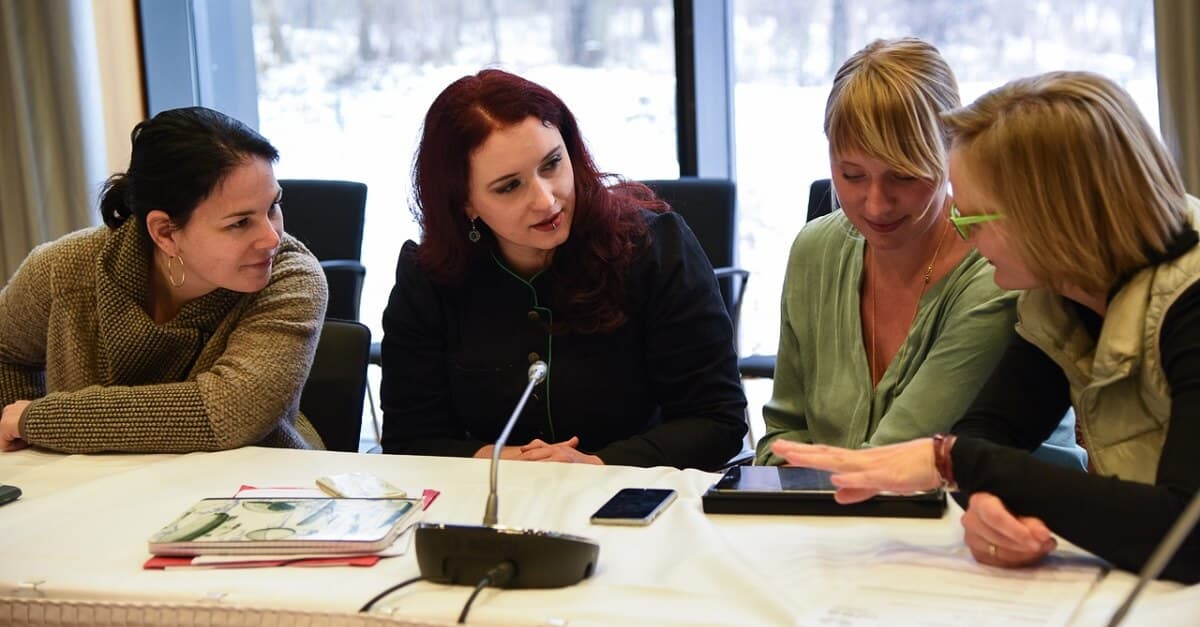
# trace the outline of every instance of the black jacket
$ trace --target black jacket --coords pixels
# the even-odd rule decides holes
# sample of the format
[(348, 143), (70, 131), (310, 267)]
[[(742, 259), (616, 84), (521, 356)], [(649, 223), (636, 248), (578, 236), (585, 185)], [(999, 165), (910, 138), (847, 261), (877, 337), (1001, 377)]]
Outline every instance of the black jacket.
[(548, 303), (548, 272), (526, 282), (508, 270), (498, 257), (471, 266), (460, 284), (450, 286), (433, 283), (415, 261), (416, 244), (407, 241), (400, 255), (394, 287), (384, 314), (382, 405), (384, 414), (383, 449), (385, 453), (468, 456), (497, 438), (526, 384), (528, 364), (540, 358), (549, 365), (548, 379), (536, 388), (507, 443), (517, 446), (538, 438), (551, 443), (579, 436), (579, 450), (598, 455), (606, 464), (715, 468), (741, 449), (746, 402), (737, 373), (731, 325), (709, 263), (691, 231), (677, 214), (643, 212), (651, 240), (636, 253), (626, 285), (627, 323), (613, 332), (589, 335), (548, 333), (544, 323), (554, 319)]

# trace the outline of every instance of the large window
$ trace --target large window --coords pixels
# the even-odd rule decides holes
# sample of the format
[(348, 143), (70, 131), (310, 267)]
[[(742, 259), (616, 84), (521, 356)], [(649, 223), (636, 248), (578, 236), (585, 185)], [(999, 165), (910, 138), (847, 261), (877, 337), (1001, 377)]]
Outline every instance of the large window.
[(278, 177), (345, 179), (364, 182), (369, 186), (367, 224), (363, 253), (368, 272), (362, 302), (362, 320), (380, 337), (380, 319), (393, 281), (396, 257), (403, 240), (419, 236), (410, 211), (410, 167), (424, 113), (437, 93), (455, 79), (491, 65), (517, 72), (554, 90), (574, 111), (599, 167), (634, 178), (670, 178), (678, 175), (675, 105), (673, 13), (671, 0), (403, 0), (254, 0), (253, 15), (260, 131), (280, 148), (282, 157), (276, 169)]
[[(215, 106), (253, 122), (256, 92), (259, 129), (282, 149), (279, 177), (348, 179), (366, 182), (370, 188), (363, 254), (368, 270), (361, 315), (377, 337), (400, 244), (419, 235), (410, 211), (409, 170), (423, 114), (438, 91), (454, 79), (492, 65), (518, 72), (555, 90), (575, 112), (600, 168), (635, 178), (669, 178), (679, 175), (676, 103), (676, 5), (694, 48), (685, 47), (685, 138), (686, 170), (723, 177), (729, 163), (725, 146), (732, 144), (739, 198), (739, 264), (753, 272), (742, 311), (741, 353), (775, 353), (778, 334), (778, 304), (789, 247), (803, 223), (810, 181), (829, 176), (827, 145), (821, 129), (824, 105), (834, 71), (848, 55), (876, 38), (916, 35), (937, 45), (956, 71), (965, 103), (1009, 79), (1055, 69), (1092, 69), (1115, 79), (1130, 91), (1153, 126), (1158, 123), (1152, 0), (455, 0), (205, 0), (160, 0), (140, 3), (151, 111), (194, 103)], [(726, 38), (732, 41), (734, 129), (727, 125)], [(770, 383), (748, 383), (752, 418), (757, 417)], [(254, 70), (241, 65), (253, 55)]]
[(845, 58), (874, 39), (916, 35), (938, 46), (957, 75), (964, 104), (1010, 79), (1057, 69), (1090, 69), (1115, 79), (1131, 92), (1151, 124), (1157, 128), (1158, 120), (1152, 2), (1148, 0), (854, 0), (734, 0), (736, 160), (739, 195), (740, 262), (752, 272), (742, 317), (755, 323), (742, 325), (742, 352), (775, 353), (777, 345), (779, 296), (790, 245), (805, 220), (809, 182), (830, 176), (827, 144), (822, 131), (824, 108), (834, 73)]

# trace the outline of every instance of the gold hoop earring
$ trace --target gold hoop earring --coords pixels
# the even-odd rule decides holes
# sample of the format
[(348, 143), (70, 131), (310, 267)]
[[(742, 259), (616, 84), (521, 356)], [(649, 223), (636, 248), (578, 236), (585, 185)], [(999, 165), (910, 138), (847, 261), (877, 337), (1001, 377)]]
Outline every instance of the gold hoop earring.
[[(167, 278), (172, 287), (179, 288), (183, 286), (186, 280), (186, 270), (182, 256), (168, 256)], [(180, 271), (180, 277), (178, 281), (175, 281), (173, 264), (175, 260), (178, 260)]]

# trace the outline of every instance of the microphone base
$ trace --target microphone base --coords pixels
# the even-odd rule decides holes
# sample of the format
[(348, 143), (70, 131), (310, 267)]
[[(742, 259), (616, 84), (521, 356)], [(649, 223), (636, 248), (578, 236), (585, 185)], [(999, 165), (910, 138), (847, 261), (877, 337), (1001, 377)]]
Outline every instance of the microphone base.
[(573, 585), (593, 575), (598, 558), (598, 543), (583, 537), (549, 531), (498, 526), (452, 525), (433, 523), (420, 523), (415, 532), (416, 553), (421, 575), (430, 581), (447, 584), (475, 586), (494, 567), (506, 561), (512, 562), (515, 568), (514, 576), (501, 587), (508, 588), (555, 588)]

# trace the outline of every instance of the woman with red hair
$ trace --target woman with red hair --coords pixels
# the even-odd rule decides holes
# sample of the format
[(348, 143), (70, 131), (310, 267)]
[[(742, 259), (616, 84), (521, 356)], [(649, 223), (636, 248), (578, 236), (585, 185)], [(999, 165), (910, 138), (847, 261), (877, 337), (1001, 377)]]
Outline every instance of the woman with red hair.
[(486, 70), (453, 82), (432, 102), (413, 167), (415, 214), (422, 227), (421, 242), (404, 244), (383, 323), (383, 450), (388, 453), (491, 457), (493, 443), (524, 389), (528, 364), (540, 359), (549, 365), (548, 379), (535, 389), (502, 454), (503, 458), (608, 464), (716, 468), (738, 451), (745, 431), (745, 398), (738, 379), (731, 326), (708, 261), (689, 228), (645, 187), (600, 173), (586, 148), (573, 115), (559, 98), (541, 86), (501, 70)]

